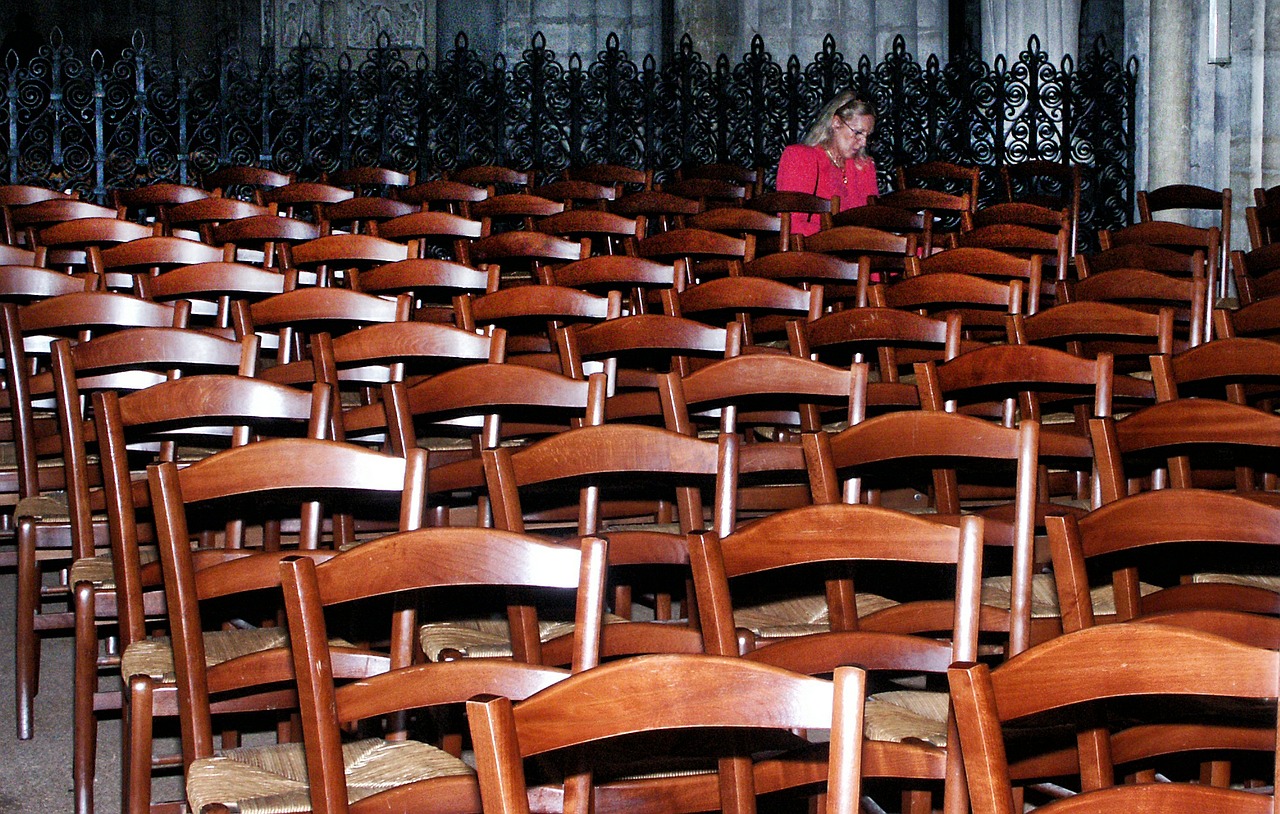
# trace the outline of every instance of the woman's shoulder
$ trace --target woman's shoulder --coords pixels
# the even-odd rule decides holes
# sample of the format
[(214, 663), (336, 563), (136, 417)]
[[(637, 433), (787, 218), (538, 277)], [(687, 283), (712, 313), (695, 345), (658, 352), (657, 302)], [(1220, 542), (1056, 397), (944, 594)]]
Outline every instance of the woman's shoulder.
[(782, 154), (784, 158), (788, 157), (795, 158), (816, 156), (822, 152), (822, 148), (815, 145), (809, 145), (801, 143), (797, 143), (786, 146)]

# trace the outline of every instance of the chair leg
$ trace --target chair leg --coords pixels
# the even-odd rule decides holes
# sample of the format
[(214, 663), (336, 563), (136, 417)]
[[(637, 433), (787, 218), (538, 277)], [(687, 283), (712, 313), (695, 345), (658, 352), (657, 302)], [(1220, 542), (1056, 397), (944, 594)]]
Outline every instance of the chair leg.
[(93, 814), (93, 786), (96, 763), (97, 718), (94, 709), (94, 697), (97, 690), (98, 676), (97, 666), (98, 644), (94, 610), (95, 592), (92, 583), (77, 583), (74, 590), (75, 640), (74, 656), (73, 781), (75, 796), (75, 814)]
[(128, 713), (124, 728), (126, 735), (124, 759), (126, 779), (124, 791), (123, 807), (126, 814), (149, 814), (151, 799), (153, 698), (154, 684), (148, 676), (135, 676), (130, 679), (126, 690)]
[(35, 628), (35, 618), (40, 602), (40, 572), (37, 564), (34, 526), (29, 522), (21, 522), (17, 539), (17, 583), (15, 637), (15, 694), (17, 737), (23, 741), (33, 736), (33, 713), (34, 697), (38, 689), (38, 675), (36, 671), (39, 657), (39, 643)]

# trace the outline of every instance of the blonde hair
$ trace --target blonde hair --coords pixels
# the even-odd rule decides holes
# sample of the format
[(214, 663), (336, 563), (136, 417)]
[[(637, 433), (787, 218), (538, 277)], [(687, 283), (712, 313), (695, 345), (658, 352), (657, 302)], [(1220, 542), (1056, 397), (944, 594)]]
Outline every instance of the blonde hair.
[[(847, 123), (855, 116), (868, 116), (875, 118), (875, 110), (869, 102), (858, 98), (852, 90), (839, 93), (824, 106), (806, 133), (801, 143), (810, 146), (825, 145), (832, 138), (832, 119), (838, 116)], [(865, 142), (858, 154), (858, 158), (866, 158)]]

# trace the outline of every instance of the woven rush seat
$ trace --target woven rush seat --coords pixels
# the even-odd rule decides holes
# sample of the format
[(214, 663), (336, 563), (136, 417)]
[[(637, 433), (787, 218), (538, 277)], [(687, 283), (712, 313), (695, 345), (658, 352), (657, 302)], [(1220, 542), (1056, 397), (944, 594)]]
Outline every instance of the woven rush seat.
[[(740, 608), (734, 611), (735, 626), (750, 630), (757, 638), (766, 639), (788, 638), (824, 632), (830, 630), (827, 601), (824, 594), (789, 598)], [(858, 593), (856, 600), (858, 614), (860, 618), (899, 604), (876, 594)]]
[[(1061, 616), (1055, 580), (1052, 574), (1035, 574), (1032, 580), (1031, 618), (1055, 618)], [(981, 601), (983, 605), (1007, 609), (1011, 607), (1011, 576), (986, 577), (982, 582)], [(1114, 593), (1110, 584), (1093, 588), (1090, 592), (1092, 605), (1095, 615), (1115, 615)], [(1158, 591), (1160, 586), (1140, 582), (1140, 594), (1145, 596)]]
[[(275, 648), (287, 648), (289, 643), (287, 631), (282, 628), (250, 628), (204, 632), (205, 660), (207, 667), (226, 662), (238, 657)], [(136, 675), (146, 675), (156, 680), (171, 683), (176, 681), (171, 643), (168, 637), (157, 637), (134, 643), (127, 648), (122, 657), (122, 675), (126, 678)], [(334, 646), (351, 646), (340, 640), (333, 640)]]
[[(205, 805), (220, 803), (241, 814), (285, 814), (311, 811), (304, 749), (300, 743), (235, 748), (217, 756), (196, 760), (188, 770), (187, 795), (192, 811), (201, 811)], [(435, 747), (416, 741), (390, 742), (374, 738), (344, 744), (342, 750), (349, 802), (354, 802), (382, 791), (409, 783), (445, 776), (471, 774), (472, 770), (461, 760)]]
[(942, 748), (947, 747), (947, 715), (949, 698), (947, 692), (931, 692), (919, 690), (901, 690), (873, 694), (868, 697), (865, 708), (864, 734), (871, 740), (893, 742), (902, 742), (909, 739), (920, 740)]
[(1196, 583), (1221, 584), (1237, 585), (1261, 588), (1280, 593), (1280, 576), (1256, 574), (1240, 574), (1206, 572), (1193, 574), (1192, 581)]
[[(91, 582), (97, 589), (112, 590), (116, 588), (113, 562), (111, 557), (107, 555), (100, 555), (77, 559), (72, 565), (70, 570), (69, 583), (73, 585), (83, 582)], [(158, 553), (154, 546), (150, 546), (140, 549), (140, 564), (145, 565), (158, 559)]]
[[(442, 650), (454, 650), (469, 658), (510, 658), (512, 654), (509, 625), (505, 619), (469, 619), (425, 624), (419, 628), (419, 641), (429, 661), (438, 661)], [(574, 629), (573, 623), (566, 621), (538, 621), (539, 640), (544, 643), (561, 636), (571, 634)], [(622, 617), (606, 613), (603, 620), (606, 624), (625, 621)]]

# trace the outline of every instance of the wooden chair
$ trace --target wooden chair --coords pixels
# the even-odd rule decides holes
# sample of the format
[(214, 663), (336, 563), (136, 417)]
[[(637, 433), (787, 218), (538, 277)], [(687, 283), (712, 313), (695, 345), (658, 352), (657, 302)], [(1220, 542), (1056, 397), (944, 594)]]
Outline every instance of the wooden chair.
[(466, 246), (463, 261), (469, 265), (495, 264), (500, 268), (502, 279), (509, 281), (537, 280), (541, 269), (586, 258), (591, 254), (590, 241), (585, 239), (579, 242), (567, 240), (552, 235), (530, 230), (514, 230), (483, 237)]
[(1176, 339), (1194, 345), (1206, 340), (1210, 333), (1205, 326), (1211, 320), (1210, 293), (1203, 251), (1187, 256), (1161, 247), (1132, 245), (1118, 247), (1092, 256), (1078, 255), (1076, 259), (1079, 281), (1066, 288), (1067, 299), (1109, 301), (1149, 310), (1173, 306), (1177, 323)]
[(398, 242), (414, 242), (417, 246), (411, 246), (409, 253), (411, 257), (432, 257), (457, 260), (466, 256), (464, 245), (486, 235), (483, 223), (463, 216), (445, 212), (424, 211), (372, 224), (371, 233), (377, 236)]
[(590, 239), (594, 254), (634, 254), (634, 243), (637, 238), (644, 236), (646, 227), (643, 215), (631, 218), (609, 212), (587, 209), (574, 209), (539, 219), (534, 225), (535, 230), (570, 240)]
[(488, 165), (477, 165), (452, 172), (449, 176), (451, 180), (489, 189), (489, 196), (493, 197), (500, 184), (503, 191), (527, 191), (533, 188), (536, 174), (532, 171), (522, 171), (500, 166)]
[(857, 302), (860, 265), (858, 261), (852, 261), (828, 254), (797, 249), (760, 258), (742, 264), (740, 269), (742, 276), (760, 277), (807, 287), (822, 285), (826, 302)]
[(1152, 359), (1152, 377), (1157, 399), (1163, 401), (1189, 397), (1219, 398), (1240, 404), (1250, 404), (1270, 411), (1280, 383), (1280, 345), (1263, 339), (1244, 337), (1222, 337), (1176, 354), (1163, 355)]
[(243, 218), (270, 215), (274, 215), (274, 207), (267, 207), (234, 198), (211, 197), (170, 207), (162, 213), (166, 233), (179, 236), (196, 237), (210, 243), (222, 243), (213, 239), (213, 228), (219, 224)]
[[(831, 504), (790, 510), (761, 520), (721, 540), (707, 533), (692, 538), (690, 555), (708, 652), (731, 657), (739, 653), (741, 628), (747, 630), (744, 659), (813, 675), (825, 674), (854, 662), (873, 675), (943, 676), (951, 663), (977, 659), (979, 586), (982, 568), (982, 519), (965, 517), (958, 527), (877, 507)], [(958, 812), (968, 811), (960, 752), (944, 692), (914, 689), (886, 680), (874, 682), (866, 699), (862, 772), (865, 777), (888, 777), (927, 781), (923, 789), (908, 780), (902, 803)], [(777, 620), (795, 621), (794, 604), (811, 604), (814, 624), (778, 624)], [(818, 566), (825, 581), (825, 593), (813, 591), (816, 573), (809, 571), (810, 587), (801, 589), (806, 570)], [(942, 805), (930, 804), (930, 787), (943, 780)], [(942, 590), (920, 591), (923, 583), (941, 586)], [(945, 578), (954, 567), (954, 582)], [(855, 595), (855, 581), (864, 591)]]
[(240, 263), (213, 262), (179, 266), (156, 276), (141, 275), (136, 278), (136, 293), (143, 298), (162, 303), (190, 302), (192, 318), (189, 324), (193, 327), (199, 326), (229, 336), (234, 334), (235, 303), (243, 301), (252, 302), (276, 295), (296, 287), (295, 273), (281, 272)]
[[(398, 381), (384, 387), (382, 419), (394, 453), (423, 446), (429, 453), (432, 525), (487, 525), (492, 523), (479, 450), (523, 444), (578, 426), (603, 423), (604, 374), (594, 374), (583, 381), (531, 366), (492, 364), (464, 365), (410, 385)], [(352, 414), (347, 422), (354, 430), (363, 429), (359, 414)], [(428, 653), (435, 659), (437, 649)]]
[(1007, 316), (1021, 313), (1025, 301), (1023, 280), (994, 281), (968, 274), (949, 272), (940, 272), (909, 277), (890, 284), (881, 283), (871, 287), (868, 297), (871, 305), (911, 310), (926, 315), (944, 319), (953, 313), (961, 318), (965, 339), (978, 342), (1001, 341), (1005, 333), (1004, 327)]
[[(1057, 634), (1057, 620), (1033, 622), (1032, 581), (1034, 567), (1033, 544), (1040, 427), (1036, 421), (1025, 421), (1017, 429), (1001, 427), (975, 417), (944, 412), (907, 410), (887, 413), (853, 425), (835, 434), (803, 435), (815, 504), (879, 502), (888, 490), (910, 487), (922, 498), (908, 503), (923, 504), (926, 492), (932, 500), (914, 511), (931, 510), (951, 523), (962, 510), (960, 484), (967, 484), (971, 495), (984, 485), (1006, 499), (1010, 485), (1014, 492), (1011, 520), (989, 519), (984, 525), (987, 561), (1000, 549), (1012, 551), (1012, 564), (1002, 562), (987, 570), (988, 574), (1010, 575), (1006, 594), (998, 598), (994, 582), (986, 585), (982, 625), (985, 629), (1008, 633), (1008, 657), (1026, 650), (1032, 642)], [(931, 482), (932, 488), (920, 486), (919, 477)]]
[(686, 227), (666, 231), (651, 235), (637, 242), (636, 253), (639, 257), (666, 263), (684, 261), (691, 281), (704, 281), (714, 276), (730, 276), (733, 264), (750, 261), (755, 255), (755, 234), (747, 233), (745, 237), (737, 237), (702, 228)]
[(561, 360), (555, 341), (557, 330), (568, 325), (593, 323), (621, 316), (622, 298), (616, 291), (602, 296), (575, 288), (546, 284), (500, 289), (481, 296), (463, 295), (455, 299), (455, 316), (459, 327), (469, 330), (500, 328), (507, 332), (507, 362), (562, 372)]
[(117, 208), (117, 217), (142, 223), (165, 221), (165, 212), (169, 209), (185, 203), (210, 197), (210, 193), (198, 187), (183, 184), (163, 183), (156, 183), (129, 190), (115, 189), (111, 191), (112, 204)]
[(1052, 280), (1065, 281), (1070, 270), (1069, 235), (1065, 226), (1056, 232), (1048, 232), (1034, 226), (1015, 224), (994, 224), (960, 232), (956, 239), (957, 246), (992, 249), (1029, 258), (1040, 257), (1042, 265), (1053, 265), (1048, 277)]
[(438, 207), (444, 207), (447, 212), (469, 219), (471, 215), (470, 208), (471, 204), (486, 199), (490, 194), (488, 190), (471, 184), (453, 180), (433, 180), (414, 185), (400, 192), (399, 200), (423, 206), (424, 211), (434, 211)]
[(1280, 294), (1280, 274), (1274, 273), (1280, 270), (1280, 243), (1260, 246), (1248, 252), (1237, 250), (1230, 253), (1230, 269), (1236, 288), (1239, 306), (1246, 306), (1258, 300)]
[(371, 294), (386, 295), (408, 294), (413, 298), (412, 318), (420, 321), (453, 322), (457, 317), (453, 309), (453, 299), (460, 296), (483, 294), (492, 286), (494, 275), (454, 261), (413, 257), (364, 270), (354, 269), (349, 270), (350, 286), (353, 290)]
[(641, 190), (651, 190), (653, 186), (653, 174), (651, 170), (642, 170), (625, 166), (606, 164), (593, 164), (577, 167), (571, 167), (566, 170), (566, 176), (570, 179), (615, 186), (620, 196), (629, 190), (635, 192), (637, 187)]
[(382, 238), (368, 235), (349, 235), (333, 234), (294, 244), (289, 248), (290, 266), (302, 272), (299, 281), (309, 285), (308, 275), (320, 286), (339, 285), (346, 281), (346, 272), (351, 269), (363, 269), (407, 259), (409, 250), (406, 245)]
[(263, 204), (262, 194), (264, 190), (282, 187), (296, 180), (292, 174), (283, 173), (260, 167), (231, 165), (224, 166), (201, 178), (201, 185), (216, 196), (246, 200), (252, 200), (259, 205)]
[(783, 219), (788, 236), (795, 233), (792, 227), (797, 216), (805, 218), (811, 222), (815, 216), (820, 221), (824, 221), (825, 217), (838, 211), (838, 202), (809, 193), (786, 191), (777, 191), (755, 194), (743, 203), (744, 207), (778, 216)]
[(641, 191), (629, 193), (607, 205), (608, 211), (628, 217), (645, 216), (650, 234), (676, 228), (683, 228), (687, 217), (702, 211), (705, 207), (696, 200), (686, 198), (664, 191), (646, 189)]
[(42, 412), (47, 416), (54, 393), (54, 378), (51, 370), (50, 337), (64, 336), (84, 338), (129, 327), (180, 327), (185, 324), (186, 309), (157, 304), (115, 293), (85, 291), (20, 306), (7, 302), (0, 310), (0, 315), (17, 471), (18, 504), (14, 511), (20, 592), (15, 643), (17, 725), (20, 740), (32, 737), (32, 701), (37, 691), (40, 631), (71, 626), (70, 613), (46, 613), (45, 602), (65, 597), (70, 585), (42, 586), (41, 572), (51, 564), (92, 556), (96, 548), (105, 548), (105, 526), (99, 524), (83, 537), (84, 525), (73, 524), (72, 494), (61, 496), (51, 491), (69, 488), (63, 444), (64, 427), (38, 435), (36, 417)]
[(566, 179), (542, 185), (534, 190), (533, 194), (545, 198), (562, 202), (568, 209), (581, 208), (591, 208), (603, 211), (606, 201), (614, 200), (617, 196), (616, 186), (581, 180)]
[(343, 201), (317, 204), (316, 215), (322, 232), (331, 233), (335, 231), (353, 233), (372, 233), (371, 224), (411, 214), (419, 211), (418, 207), (412, 204), (388, 198), (373, 196), (357, 196)]
[(324, 179), (326, 183), (344, 187), (351, 187), (357, 196), (369, 196), (378, 195), (394, 197), (398, 193), (414, 183), (414, 172), (406, 173), (385, 167), (368, 166), (364, 167), (352, 167), (327, 174)]
[(116, 209), (76, 199), (62, 198), (54, 198), (33, 203), (11, 207), (9, 211), (9, 218), (16, 234), (21, 234), (26, 246), (31, 249), (36, 245), (35, 236), (42, 229), (54, 224), (81, 218), (117, 218)]
[(1264, 298), (1234, 311), (1219, 309), (1215, 311), (1214, 316), (1217, 333), (1222, 337), (1247, 336), (1270, 339), (1280, 335), (1280, 298)]
[(222, 223), (212, 228), (209, 240), (212, 244), (222, 246), (225, 258), (239, 262), (249, 263), (286, 272), (294, 268), (291, 251), (293, 246), (315, 240), (320, 236), (319, 227), (299, 220), (272, 215), (257, 215)]
[(1027, 300), (1020, 310), (1029, 315), (1035, 315), (1043, 305), (1053, 305), (1055, 293), (1053, 282), (1044, 282), (1042, 256), (1022, 257), (1014, 253), (993, 249), (964, 246), (945, 250), (920, 258), (907, 258), (907, 277), (939, 273), (961, 274), (1000, 281), (1021, 280), (1027, 295)]
[[(108, 390), (94, 393), (94, 430), (102, 464), (102, 476), (111, 546), (110, 581), (75, 580), (75, 610), (77, 622), (75, 752), (77, 788), (91, 789), (97, 730), (97, 710), (122, 708), (124, 733), (121, 751), (122, 809), (145, 812), (151, 800), (152, 769), (173, 765), (171, 759), (153, 755), (152, 720), (177, 715), (176, 686), (169, 675), (173, 654), (167, 639), (148, 638), (148, 628), (164, 615), (158, 564), (153, 549), (144, 557), (150, 506), (149, 493), (135, 474), (143, 465), (160, 460), (178, 460), (192, 444), (205, 450), (249, 442), (250, 438), (287, 435), (319, 437), (328, 430), (330, 401), (326, 385), (307, 392), (241, 376), (205, 374), (180, 377), (130, 394)], [(120, 690), (98, 691), (98, 674), (103, 665), (95, 638), (78, 635), (108, 615), (115, 620), (119, 638), (116, 663), (123, 681), (123, 705)], [(153, 682), (136, 685), (152, 697), (132, 696), (133, 675), (151, 675)], [(129, 452), (128, 445), (145, 447), (153, 443), (153, 453)], [(279, 547), (278, 534), (263, 541), (270, 547)], [(91, 796), (82, 809), (92, 810)]]
[(661, 190), (665, 193), (696, 201), (702, 210), (721, 207), (740, 207), (743, 201), (751, 196), (751, 188), (731, 181), (712, 178), (685, 178), (669, 181), (661, 185)]
[[(556, 799), (562, 798), (565, 811), (618, 810), (648, 811), (722, 809), (733, 813), (753, 810), (756, 793), (784, 788), (792, 778), (785, 776), (786, 756), (754, 763), (751, 757), (752, 729), (831, 729), (828, 757), (804, 759), (803, 783), (825, 783), (827, 811), (853, 814), (859, 810), (863, 674), (856, 668), (839, 668), (832, 683), (733, 658), (669, 655), (626, 660), (579, 673), (513, 706), (509, 698), (480, 698), (467, 703), (485, 811), (521, 814), (530, 810), (523, 761), (530, 757), (557, 766)], [(625, 777), (655, 763), (652, 747), (620, 751), (628, 736), (639, 733), (666, 734), (658, 743), (679, 743), (698, 730), (709, 730), (698, 764), (711, 768), (719, 757), (719, 784), (714, 775), (630, 780)], [(786, 744), (803, 747), (806, 743), (792, 734)]]
[(1196, 489), (1151, 491), (1123, 498), (1082, 517), (1056, 517), (1048, 521), (1047, 528), (1057, 581), (1064, 628), (1067, 633), (1107, 622), (1147, 621), (1183, 625), (1234, 635), (1226, 624), (1232, 619), (1264, 634), (1250, 643), (1272, 647), (1280, 628), (1280, 595), (1272, 578), (1262, 576), (1275, 555), (1278, 508), (1242, 496)]
[(0, 184), (0, 210), (3, 214), (5, 233), (5, 243), (9, 245), (17, 245), (19, 238), (10, 217), (10, 211), (12, 207), (53, 199), (75, 199), (79, 197), (78, 193), (70, 193), (39, 186), (20, 184)]
[[(1276, 479), (1274, 448), (1280, 441), (1280, 417), (1255, 408), (1218, 399), (1182, 398), (1151, 405), (1119, 419), (1095, 419), (1089, 422), (1100, 479), (1102, 503), (1109, 503), (1137, 490), (1168, 488), (1181, 489), (1212, 482), (1259, 500), (1275, 501)], [(1235, 477), (1227, 477), (1225, 485), (1214, 472), (1234, 468)]]
[[(217, 789), (234, 788), (237, 768), (256, 776), (251, 754), (240, 753), (249, 763), (236, 760), (215, 764), (212, 731), (215, 702), (219, 710), (286, 710), (294, 703), (294, 672), (283, 627), (268, 627), (207, 631), (201, 620), (217, 621), (216, 600), (250, 591), (279, 590), (279, 559), (311, 552), (326, 559), (331, 552), (314, 552), (323, 543), (321, 511), (356, 512), (365, 516), (389, 516), (401, 531), (420, 526), (424, 494), (425, 459), (419, 453), (400, 458), (333, 441), (306, 439), (271, 439), (223, 451), (180, 470), (173, 462), (149, 467), (148, 478), (162, 566), (171, 639), (188, 800), (194, 810), (204, 811), (209, 803), (230, 801)], [(203, 529), (222, 533), (227, 527), (287, 518), (300, 522), (298, 552), (192, 551), (193, 536)], [(246, 596), (222, 605), (238, 618), (253, 620), (254, 607)], [(131, 698), (150, 699), (151, 675), (131, 676)], [(139, 726), (143, 710), (132, 709), (131, 725)], [(249, 796), (264, 795), (255, 785)], [(324, 508), (314, 499), (323, 492)], [(198, 569), (198, 560), (214, 562)]]
[(282, 186), (266, 188), (261, 191), (262, 203), (277, 206), (288, 217), (318, 223), (320, 219), (320, 209), (326, 204), (332, 204), (347, 200), (355, 196), (352, 191), (328, 184), (316, 182), (304, 182), (296, 180)]
[(499, 232), (514, 229), (530, 230), (537, 219), (565, 211), (567, 207), (564, 203), (525, 192), (491, 196), (472, 205), (471, 216), (478, 218), (487, 225), (490, 231)]
[[(612, 565), (663, 565), (669, 575), (673, 565), (678, 589), (687, 577), (688, 554), (683, 535), (709, 527), (725, 534), (733, 525), (737, 440), (729, 434), (712, 443), (663, 429), (635, 424), (606, 424), (572, 429), (518, 449), (501, 447), (481, 451), (496, 527), (522, 532), (536, 523), (548, 528), (540, 533), (561, 535), (607, 534)], [(671, 619), (670, 582), (661, 579), (656, 619)], [(612, 612), (630, 619), (630, 585), (621, 585)], [(715, 498), (710, 516), (703, 513), (702, 489)]]
[(1258, 206), (1266, 206), (1280, 199), (1280, 185), (1276, 185), (1271, 187), (1255, 187), (1253, 191), (1255, 202)]
[(1251, 248), (1255, 250), (1276, 242), (1280, 232), (1280, 204), (1274, 203), (1267, 206), (1246, 207), (1246, 223), (1250, 239)]
[(927, 217), (925, 212), (885, 205), (868, 203), (862, 206), (842, 210), (830, 216), (830, 227), (841, 226), (851, 226), (875, 229), (902, 235), (912, 234), (916, 236), (919, 251), (925, 256), (931, 255), (935, 249), (933, 237), (933, 217)]
[(712, 429), (722, 435), (739, 436), (739, 488), (735, 503), (740, 517), (752, 518), (787, 508), (811, 503), (804, 452), (798, 439), (800, 433), (822, 432), (823, 422), (860, 420), (866, 386), (864, 366), (837, 368), (797, 356), (750, 354), (713, 362), (684, 376), (670, 372), (659, 383), (664, 421), (668, 429), (695, 437)]
[[(1193, 256), (1203, 256), (1206, 261), (1206, 275), (1210, 295), (1216, 297), (1225, 296), (1220, 275), (1222, 268), (1222, 237), (1217, 227), (1202, 229), (1169, 222), (1151, 221), (1131, 226), (1114, 232), (1103, 230), (1099, 233), (1099, 240), (1103, 250), (1130, 245), (1145, 245), (1166, 248)], [(1212, 326), (1206, 323), (1205, 336), (1211, 336)]]
[(963, 166), (941, 161), (933, 161), (897, 169), (897, 186), (899, 190), (914, 188), (939, 189), (944, 192), (968, 194), (972, 205), (970, 211), (977, 208), (980, 188), (980, 171), (978, 167)]
[(977, 202), (966, 192), (955, 194), (933, 189), (915, 187), (911, 188), (901, 188), (896, 191), (869, 197), (868, 204), (894, 207), (922, 214), (931, 224), (930, 232), (950, 240), (954, 234), (960, 231), (962, 224), (962, 215), (973, 211)]
[(228, 258), (223, 249), (199, 241), (167, 236), (154, 236), (134, 240), (104, 249), (92, 245), (88, 251), (90, 270), (102, 277), (104, 288), (130, 291), (141, 290), (136, 278), (143, 275), (153, 276), (176, 267), (201, 263), (222, 262)]
[(1082, 165), (1039, 160), (1031, 160), (1013, 164), (1000, 164), (1000, 174), (1005, 200), (1011, 202), (1027, 202), (1051, 208), (1066, 209), (1071, 223), (1070, 253), (1073, 257), (1079, 251), (1082, 180)]
[(693, 229), (703, 229), (743, 238), (749, 235), (754, 236), (753, 257), (788, 250), (790, 246), (790, 222), (778, 216), (740, 207), (724, 207), (705, 211), (687, 218), (687, 226)]
[(788, 326), (793, 354), (840, 366), (862, 361), (876, 374), (866, 385), (865, 404), (854, 420), (859, 421), (869, 415), (889, 409), (918, 409), (921, 403), (911, 364), (931, 358), (943, 360), (959, 355), (961, 346), (961, 323), (959, 315), (935, 318), (903, 310), (881, 307), (851, 308), (825, 315), (811, 322), (792, 321)]
[(824, 312), (823, 289), (820, 285), (803, 289), (765, 278), (736, 276), (715, 279), (695, 285), (678, 292), (673, 289), (663, 292), (664, 310), (671, 316), (692, 318), (710, 325), (718, 326), (733, 322), (741, 325), (744, 348), (755, 351), (774, 350), (765, 343), (786, 341), (786, 323), (794, 319), (815, 320)]
[[(868, 305), (867, 292), (873, 274), (883, 280), (904, 274), (906, 257), (915, 255), (917, 248), (914, 235), (899, 235), (865, 227), (845, 226), (825, 230), (809, 236), (798, 236), (798, 250), (828, 254), (857, 263), (857, 281), (856, 304), (862, 306)], [(843, 298), (828, 286), (828, 298), (833, 301)]]
[(37, 250), (45, 256), (42, 265), (77, 274), (91, 274), (89, 251), (92, 247), (104, 248), (152, 236), (156, 232), (156, 227), (113, 218), (99, 217), (87, 217), (57, 223), (42, 229), (36, 234)]
[[(293, 784), (292, 795), (309, 792), (311, 811), (336, 814), (372, 796), (366, 805), (416, 806), (415, 798), (459, 812), (481, 812), (477, 777), (457, 755), (420, 741), (397, 738), (394, 728), (379, 726), (383, 738), (370, 738), (370, 723), (398, 719), (405, 713), (461, 704), (478, 695), (522, 699), (567, 677), (569, 671), (542, 666), (533, 604), (506, 606), (516, 648), (515, 659), (469, 659), (411, 664), (415, 643), (403, 640), (420, 612), (434, 616), (447, 611), (420, 595), (439, 594), (439, 606), (448, 606), (458, 587), (465, 587), (476, 601), (500, 586), (530, 602), (542, 594), (575, 591), (573, 671), (592, 668), (598, 660), (606, 544), (600, 538), (585, 538), (580, 547), (560, 546), (525, 536), (487, 528), (420, 529), (380, 538), (319, 564), (303, 558), (284, 561), (282, 570), (302, 718), (307, 785)], [(324, 614), (325, 607), (387, 596), (412, 598), (410, 605), (398, 610), (390, 654), (355, 655), (329, 643)], [(344, 743), (343, 731), (364, 720), (362, 739)], [(366, 780), (372, 767), (398, 780)], [(297, 760), (296, 744), (278, 748), (292, 751)], [(338, 685), (335, 679), (361, 679)], [(201, 768), (226, 758), (213, 758)]]
[(660, 299), (660, 291), (668, 289), (682, 290), (689, 282), (687, 263), (681, 258), (669, 263), (639, 257), (613, 255), (592, 257), (558, 266), (543, 268), (539, 276), (544, 284), (580, 289), (599, 295), (606, 295), (611, 291), (624, 292), (624, 310), (633, 314), (649, 312)]
[(1137, 205), (1140, 222), (1154, 221), (1153, 215), (1157, 213), (1182, 210), (1205, 210), (1217, 213), (1221, 244), (1220, 269), (1225, 269), (1231, 247), (1232, 195), (1230, 188), (1215, 190), (1191, 184), (1174, 184), (1148, 191), (1140, 189), (1137, 193)]
[(710, 179), (726, 181), (758, 191), (763, 177), (762, 167), (745, 167), (737, 163), (719, 162), (696, 165), (682, 166), (677, 169), (677, 174), (680, 179)]
[(740, 352), (740, 336), (725, 329), (705, 325), (693, 320), (660, 314), (633, 314), (587, 326), (565, 327), (559, 330), (556, 339), (561, 359), (561, 369), (573, 378), (585, 378), (586, 374), (595, 370), (593, 362), (603, 368), (609, 380), (609, 402), (605, 414), (614, 419), (657, 420), (661, 414), (657, 399), (658, 379), (665, 373), (676, 371), (683, 375), (691, 371), (694, 358), (712, 359), (735, 355)]
[[(994, 669), (982, 664), (955, 665), (948, 674), (974, 814), (1010, 814), (1042, 801), (1035, 785), (1044, 776), (1070, 774), (1074, 795), (1038, 805), (1037, 810), (1149, 812), (1196, 809), (1230, 812), (1264, 810), (1274, 805), (1273, 793), (1217, 787), (1200, 782), (1155, 782), (1117, 783), (1117, 774), (1135, 769), (1118, 763), (1138, 746), (1155, 755), (1172, 755), (1201, 746), (1193, 736), (1207, 716), (1183, 711), (1232, 706), (1266, 710), (1265, 724), (1247, 720), (1253, 736), (1240, 738), (1239, 729), (1222, 726), (1205, 746), (1275, 751), (1275, 729), (1269, 717), (1276, 695), (1277, 653), (1197, 631), (1155, 624), (1101, 626), (1062, 636)], [(1046, 713), (1063, 724), (1047, 737), (1015, 747), (1013, 730), (1004, 725), (1018, 719), (1043, 720)], [(1156, 706), (1144, 702), (1155, 694), (1170, 700)], [(1240, 716), (1225, 713), (1218, 721), (1240, 720)], [(1151, 768), (1146, 760), (1135, 768)], [(1265, 770), (1269, 782), (1275, 769)]]

